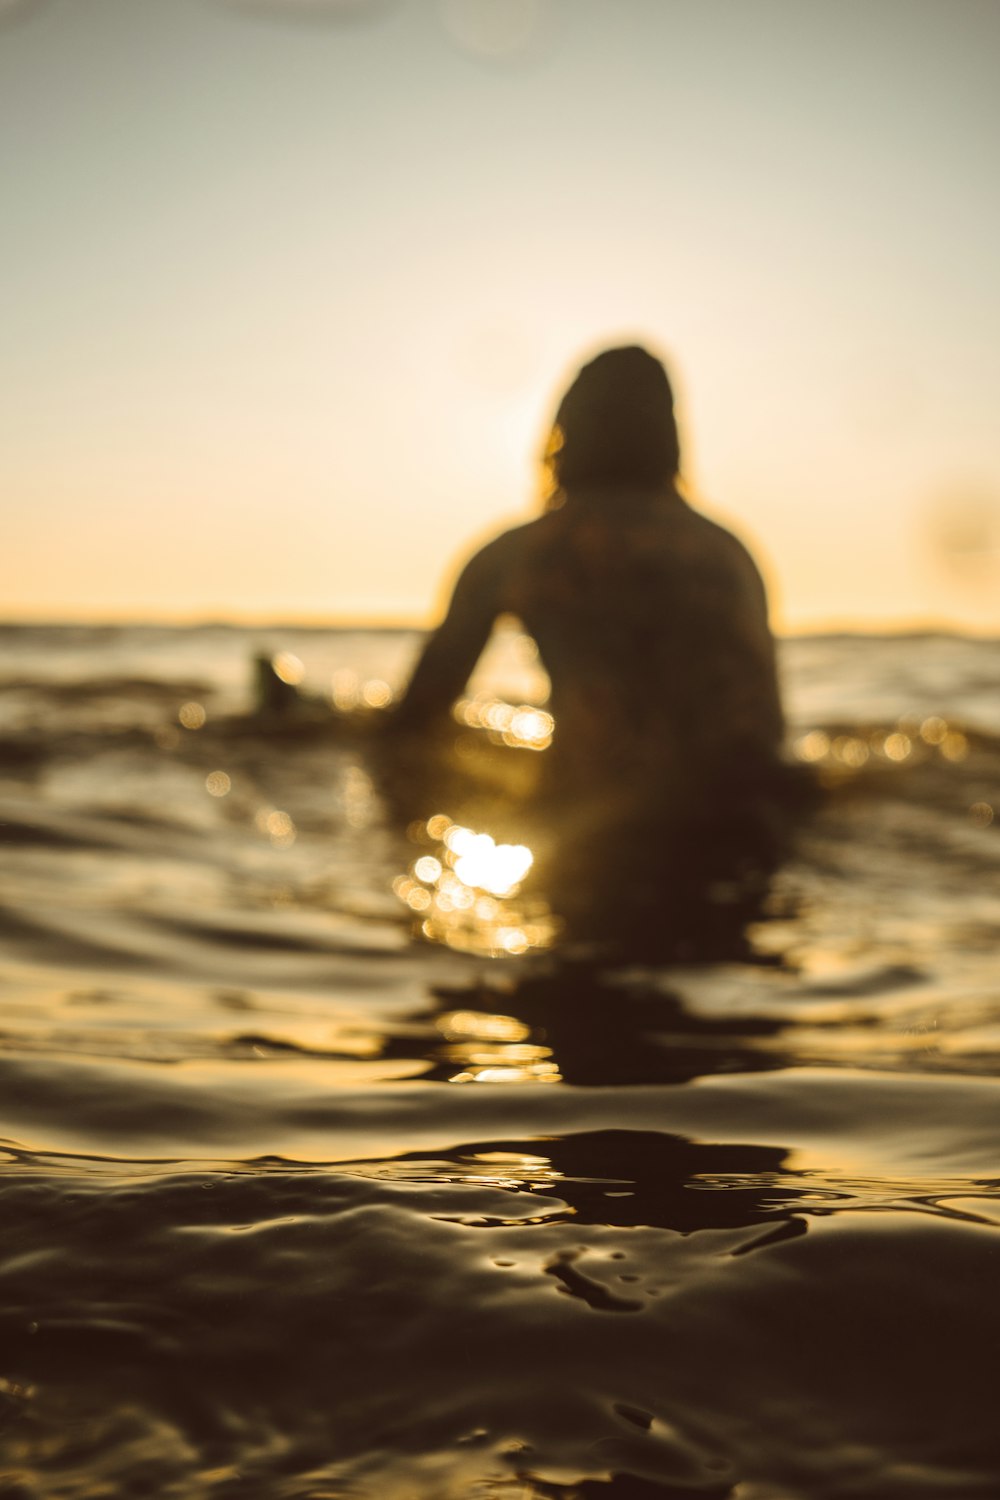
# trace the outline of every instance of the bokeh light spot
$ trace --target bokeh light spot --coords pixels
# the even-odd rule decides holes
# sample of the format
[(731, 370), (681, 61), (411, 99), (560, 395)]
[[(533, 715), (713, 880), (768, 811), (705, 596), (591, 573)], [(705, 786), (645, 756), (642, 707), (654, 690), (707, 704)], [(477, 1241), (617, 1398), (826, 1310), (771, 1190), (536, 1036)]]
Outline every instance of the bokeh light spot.
[(887, 758), (895, 762), (901, 762), (908, 758), (912, 751), (912, 742), (909, 736), (901, 732), (895, 732), (886, 738), (883, 748), (883, 752)]
[(271, 665), (275, 674), (281, 681), (293, 686), (301, 683), (305, 675), (305, 668), (300, 658), (290, 652), (283, 651), (275, 654), (271, 659)]
[(796, 740), (794, 747), (795, 754), (802, 762), (813, 763), (821, 760), (830, 752), (830, 740), (828, 735), (820, 730), (813, 730)]
[(361, 692), (361, 699), (367, 707), (378, 709), (384, 709), (391, 703), (393, 695), (389, 684), (379, 679), (373, 679), (364, 683)]
[(207, 718), (206, 710), (201, 703), (194, 701), (188, 701), (182, 705), (178, 712), (178, 718), (181, 725), (187, 730), (200, 730), (206, 722)]

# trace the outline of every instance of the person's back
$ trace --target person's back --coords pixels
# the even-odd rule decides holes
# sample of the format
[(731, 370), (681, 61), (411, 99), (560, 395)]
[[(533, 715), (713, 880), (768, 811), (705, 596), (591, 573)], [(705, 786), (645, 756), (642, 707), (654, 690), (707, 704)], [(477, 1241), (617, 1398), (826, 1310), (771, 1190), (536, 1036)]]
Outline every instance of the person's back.
[(590, 495), (501, 540), (496, 556), (496, 589), (503, 608), (519, 616), (536, 641), (552, 682), (552, 709), (557, 723), (553, 761), (561, 784), (586, 785), (611, 775), (638, 777), (646, 788), (681, 794), (725, 774), (734, 762), (764, 761), (778, 754), (782, 735), (782, 720), (763, 585), (749, 556), (736, 539), (689, 507), (677, 493), (634, 492), (613, 498)]

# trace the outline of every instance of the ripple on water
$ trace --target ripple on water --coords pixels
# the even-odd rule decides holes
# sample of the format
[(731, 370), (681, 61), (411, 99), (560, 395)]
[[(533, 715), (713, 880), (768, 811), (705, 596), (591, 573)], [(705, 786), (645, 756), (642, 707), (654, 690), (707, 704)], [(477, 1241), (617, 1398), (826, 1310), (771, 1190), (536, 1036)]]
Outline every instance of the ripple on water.
[[(485, 1146), (425, 1163), (428, 1177), (394, 1176), (391, 1161), (333, 1168), (270, 1160), (214, 1167), (40, 1159), (16, 1153), (6, 1172), (2, 1252), (4, 1383), (0, 1389), (5, 1469), (30, 1494), (94, 1495), (93, 1485), (189, 1495), (403, 1494), (448, 1500), (517, 1481), (526, 1495), (577, 1493), (578, 1484), (626, 1474), (649, 1481), (651, 1495), (755, 1493), (836, 1496), (984, 1495), (1000, 1464), (991, 1375), (1000, 1321), (994, 1290), (998, 1229), (952, 1203), (817, 1195), (771, 1148), (702, 1146), (667, 1135), (640, 1143), (623, 1132)], [(967, 1205), (989, 1191), (966, 1184)]]

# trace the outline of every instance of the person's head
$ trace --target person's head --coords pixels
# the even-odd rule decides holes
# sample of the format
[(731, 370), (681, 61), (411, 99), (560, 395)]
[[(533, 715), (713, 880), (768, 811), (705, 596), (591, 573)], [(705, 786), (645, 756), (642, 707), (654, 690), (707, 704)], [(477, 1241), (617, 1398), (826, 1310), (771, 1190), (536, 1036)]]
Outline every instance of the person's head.
[(673, 405), (673, 393), (662, 362), (637, 345), (606, 350), (583, 367), (563, 397), (556, 414), (546, 456), (555, 489), (565, 496), (579, 489), (611, 487), (660, 488), (676, 480), (680, 465), (679, 443)]

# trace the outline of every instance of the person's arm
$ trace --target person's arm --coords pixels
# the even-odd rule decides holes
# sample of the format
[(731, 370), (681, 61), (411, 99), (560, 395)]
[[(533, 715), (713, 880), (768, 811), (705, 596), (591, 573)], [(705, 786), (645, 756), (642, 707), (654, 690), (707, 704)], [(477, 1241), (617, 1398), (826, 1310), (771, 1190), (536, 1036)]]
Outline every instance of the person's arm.
[(785, 720), (780, 689), (775, 638), (770, 627), (768, 598), (763, 578), (751, 554), (740, 544), (744, 564), (743, 623), (744, 637), (758, 668), (755, 686), (757, 722), (763, 739), (774, 750), (780, 750), (785, 730)]
[(395, 725), (404, 730), (422, 730), (441, 720), (461, 693), (488, 639), (496, 616), (502, 612), (500, 597), (500, 560), (498, 543), (492, 543), (474, 556), (466, 566), (457, 581), (445, 619), (429, 638), (417, 663), (402, 701), (393, 717)]

